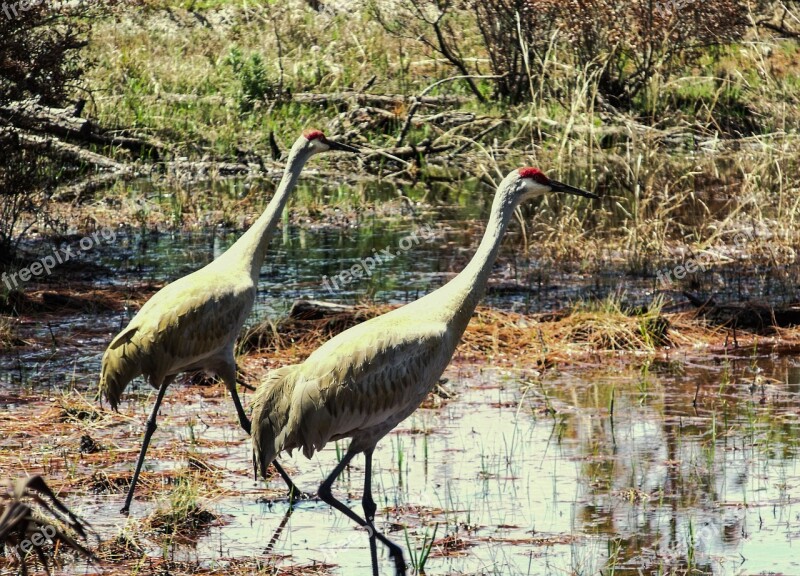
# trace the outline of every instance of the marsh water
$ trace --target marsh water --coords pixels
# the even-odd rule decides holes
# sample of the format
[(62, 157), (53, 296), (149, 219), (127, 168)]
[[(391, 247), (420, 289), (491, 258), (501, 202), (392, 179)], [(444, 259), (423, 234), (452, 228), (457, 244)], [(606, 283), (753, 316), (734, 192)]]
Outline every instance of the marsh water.
[[(446, 372), (445, 397), (419, 410), (380, 444), (375, 456), (373, 488), (379, 509), (377, 525), (406, 550), (407, 559), (420, 559), (432, 537), (427, 574), (621, 574), (693, 572), (708, 574), (800, 574), (800, 363), (796, 358), (745, 350), (719, 356), (678, 349), (656, 357), (617, 359), (606, 354), (573, 369), (538, 371), (534, 365), (510, 369), (455, 361)], [(238, 429), (224, 395), (212, 398), (187, 386), (179, 400), (167, 396), (147, 469), (154, 472), (185, 468), (189, 455), (199, 455), (213, 467), (217, 488), (203, 505), (221, 518), (189, 539), (140, 538), (146, 554), (213, 570), (244, 563), (304, 568), (337, 574), (369, 574), (370, 564), (367, 536), (321, 502), (304, 501), (288, 516), (279, 478), (266, 484), (253, 481), (249, 442)], [(470, 258), (483, 228), (460, 225), (467, 217), (481, 218), (486, 206), (462, 204), (433, 211), (399, 212), (393, 219), (363, 213), (335, 226), (310, 222), (285, 225), (271, 245), (252, 322), (284, 316), (295, 299), (310, 298), (355, 303), (366, 297), (375, 302), (404, 303), (441, 285)], [(95, 388), (102, 350), (132, 313), (102, 310), (20, 318), (20, 335), (30, 343), (0, 356), (2, 405), (6, 413), (24, 418), (31, 403), (15, 400), (17, 394), (57, 394), (68, 388), (87, 394)], [(648, 303), (661, 288), (653, 276), (631, 276), (621, 267), (567, 263), (556, 266), (534, 250), (525, 258), (513, 249), (519, 242), (517, 226), (498, 262), (486, 302), (492, 306), (528, 313), (562, 309), (572, 302), (618, 294), (632, 304)], [(131, 287), (168, 281), (203, 266), (233, 242), (238, 234), (221, 232), (143, 234), (120, 229), (113, 242), (99, 243), (83, 256), (96, 286)], [(131, 471), (149, 402), (144, 398), (118, 426), (90, 428), (99, 444), (114, 445), (124, 455), (110, 472)], [(106, 540), (115, 538), (127, 523), (117, 512), (125, 495), (117, 491), (81, 495), (79, 489), (68, 498)], [(709, 271), (707, 281), (726, 286), (715, 291), (733, 301), (757, 293), (773, 301), (792, 301), (794, 291), (759, 274), (738, 278), (735, 267)], [(335, 463), (342, 443), (308, 460), (300, 455), (284, 458), (298, 485), (312, 492)], [(358, 457), (337, 484), (337, 493), (359, 511), (364, 462)], [(133, 516), (146, 517), (157, 505), (137, 499)], [(98, 471), (82, 460), (75, 475), (93, 477)], [(158, 445), (171, 444), (172, 457), (158, 459)], [(381, 551), (381, 572), (391, 574), (391, 564)], [(172, 487), (167, 481), (159, 498), (168, 501)], [(20, 448), (1, 439), (0, 450)], [(77, 422), (75, 435), (80, 438), (86, 424)], [(86, 565), (73, 565), (73, 573), (86, 573)], [(360, 279), (342, 272), (362, 269)], [(31, 251), (50, 249), (32, 244)]]

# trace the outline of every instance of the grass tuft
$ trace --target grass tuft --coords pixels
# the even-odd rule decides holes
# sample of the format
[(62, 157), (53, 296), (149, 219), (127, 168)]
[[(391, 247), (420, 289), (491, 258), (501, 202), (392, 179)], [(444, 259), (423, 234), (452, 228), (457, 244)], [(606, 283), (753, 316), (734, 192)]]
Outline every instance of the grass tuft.
[(654, 351), (657, 347), (669, 345), (669, 322), (661, 314), (661, 304), (659, 299), (646, 309), (630, 309), (625, 307), (619, 298), (610, 297), (605, 300), (597, 302), (582, 303), (575, 307), (571, 313), (560, 322), (558, 333), (561, 340), (568, 343), (585, 343), (593, 350), (601, 350)]
[(170, 492), (170, 501), (168, 507), (161, 507), (154, 512), (148, 520), (150, 528), (159, 532), (179, 536), (188, 536), (208, 528), (213, 525), (219, 520), (219, 516), (207, 510), (200, 505), (198, 497), (198, 483), (194, 474), (191, 473), (177, 478), (178, 485)]

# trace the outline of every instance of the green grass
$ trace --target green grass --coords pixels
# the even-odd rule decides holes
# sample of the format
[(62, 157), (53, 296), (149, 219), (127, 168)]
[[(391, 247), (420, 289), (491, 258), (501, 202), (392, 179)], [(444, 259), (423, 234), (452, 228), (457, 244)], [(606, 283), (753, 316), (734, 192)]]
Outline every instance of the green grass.
[[(233, 153), (237, 147), (264, 149), (266, 133), (293, 134), (308, 124), (326, 125), (339, 110), (274, 104), (280, 90), (333, 92), (356, 89), (375, 76), (371, 92), (416, 95), (432, 84), (455, 73), (420, 44), (389, 35), (366, 11), (318, 14), (301, 3), (254, 5), (212, 1), (172, 3), (169, 13), (155, 2), (144, 12), (122, 11), (119, 20), (97, 23), (91, 50), (97, 65), (89, 81), (99, 91), (95, 111), (103, 123), (165, 133), (182, 145), (198, 144), (219, 154)], [(746, 46), (708, 52), (698, 68), (661, 87), (655, 104), (643, 100), (640, 105), (647, 111), (654, 105), (669, 115), (675, 114), (666, 105), (677, 100), (688, 118), (702, 104), (714, 108), (721, 100), (713, 79), (720, 76), (720, 65), (729, 71), (728, 100), (749, 97), (765, 83), (759, 70), (759, 56)], [(570, 88), (565, 99), (551, 99), (511, 109), (491, 98), (486, 105), (468, 100), (462, 110), (495, 117), (520, 118), (520, 111), (559, 122), (598, 122), (598, 116), (577, 100), (584, 93)], [(479, 33), (464, 20), (463, 50), (470, 58), (484, 59)], [(567, 61), (553, 63), (564, 73), (563, 84), (588, 81)], [(463, 81), (451, 81), (430, 92), (470, 96)], [(796, 91), (797, 73), (772, 78), (775, 90)], [(440, 136), (444, 131), (427, 124), (412, 130), (410, 141)], [(522, 122), (514, 122), (494, 135), (502, 140), (520, 136), (520, 130), (531, 129)], [(370, 140), (389, 142), (395, 134), (385, 133), (379, 125), (368, 128)], [(797, 48), (784, 42), (775, 44), (775, 50), (789, 59)], [(489, 80), (477, 81), (485, 95), (494, 90)], [(203, 25), (187, 8), (201, 12), (211, 25)], [(587, 118), (574, 117), (576, 111)]]
[[(675, 253), (680, 246), (693, 252), (729, 250), (732, 232), (755, 221), (775, 234), (752, 243), (747, 248), (779, 265), (789, 257), (800, 214), (795, 198), (800, 182), (800, 70), (797, 43), (770, 39), (752, 31), (745, 42), (707, 51), (697, 63), (658, 85), (630, 112), (615, 114), (602, 109), (594, 98), (597, 78), (573, 65), (563, 48), (548, 56), (555, 86), (535, 95), (532, 102), (512, 107), (491, 97), (483, 104), (472, 97), (463, 81), (445, 82), (429, 93), (466, 97), (462, 105), (448, 109), (420, 109), (405, 142), (438, 141), (466, 147), (460, 154), (434, 161), (425, 158), (385, 184), (420, 202), (479, 205), (505, 172), (520, 165), (538, 165), (560, 180), (601, 192), (606, 198), (588, 210), (586, 202), (558, 199), (525, 209), (527, 245), (539, 247), (545, 261), (577, 261), (589, 273), (617, 254), (623, 254), (630, 272), (645, 276), (680, 259)], [(436, 82), (457, 74), (452, 67), (416, 40), (391, 35), (366, 11), (317, 14), (301, 1), (256, 3), (217, 0), (168, 2), (150, 0), (144, 9), (118, 8), (114, 17), (96, 22), (89, 55), (96, 63), (86, 80), (93, 91), (89, 112), (103, 125), (151, 134), (168, 143), (173, 156), (233, 161), (244, 151), (270, 161), (269, 136), (272, 132), (284, 152), (302, 129), (313, 126), (374, 147), (393, 146), (405, 119), (408, 104), (386, 109), (389, 119), (364, 106), (313, 106), (282, 100), (282, 93), (356, 91), (374, 77), (369, 93), (417, 95)], [(366, 198), (363, 186), (337, 182), (337, 191), (321, 200), (300, 190), (294, 205), (313, 213), (322, 203), (359, 208), (387, 197)], [(470, 19), (457, 14), (462, 52), (483, 72), (489, 71), (480, 35)], [(180, 225), (204, 207), (190, 195), (174, 197), (161, 220)], [(372, 163), (365, 177), (372, 180), (400, 169), (384, 161)], [(457, 112), (475, 114), (474, 122), (436, 121), (432, 116)], [(313, 160), (317, 169), (349, 160), (330, 156)], [(483, 94), (493, 94), (490, 80), (477, 80)], [(354, 162), (340, 173), (365, 176)], [(233, 204), (223, 221), (234, 224), (238, 207)], [(495, 124), (498, 128), (470, 143), (484, 128)], [(219, 190), (202, 201), (212, 207)], [(152, 214), (141, 214), (143, 226), (153, 221)]]

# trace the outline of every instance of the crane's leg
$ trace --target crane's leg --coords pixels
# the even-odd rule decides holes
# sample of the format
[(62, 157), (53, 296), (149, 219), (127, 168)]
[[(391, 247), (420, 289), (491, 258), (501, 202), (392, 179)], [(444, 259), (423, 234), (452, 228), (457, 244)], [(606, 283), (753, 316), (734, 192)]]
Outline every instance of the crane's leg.
[(216, 371), (219, 377), (223, 380), (231, 395), (239, 420), (241, 426), (249, 436), (251, 433), (251, 423), (245, 413), (237, 392), (236, 383), (237, 373), (235, 361), (232, 356), (226, 360), (225, 363), (218, 367)]
[(234, 383), (234, 386), (229, 388), (234, 405), (236, 409), (239, 420), (241, 426), (248, 435), (252, 434), (251, 433), (251, 423), (245, 414)]
[(321, 484), (317, 495), (325, 502), (348, 517), (359, 525), (366, 528), (369, 532), (371, 537), (377, 538), (383, 544), (388, 548), (390, 557), (394, 560), (397, 576), (405, 576), (406, 572), (406, 567), (401, 548), (373, 528), (372, 525), (363, 519), (341, 502), (334, 498), (331, 491), (332, 485), (344, 469), (358, 452), (351, 447), (330, 475)]
[(236, 381), (238, 385), (252, 392), (256, 391), (256, 387), (252, 386), (246, 381), (242, 372), (237, 369), (236, 374)]
[[(251, 435), (251, 422), (245, 414), (236, 389), (237, 375), (235, 360), (229, 357), (228, 361), (217, 369), (217, 373), (221, 378), (230, 392), (231, 396), (239, 418), (240, 424), (247, 434)], [(299, 490), (276, 459), (272, 463), (285, 482), (289, 491), (290, 504), (293, 504), (296, 500), (310, 497)]]
[(157, 398), (150, 415), (146, 423), (145, 433), (143, 441), (133, 477), (128, 491), (124, 505), (119, 513), (128, 514), (136, 486), (150, 441), (153, 434), (157, 428), (156, 422), (159, 409), (168, 385), (174, 380), (174, 376), (166, 376), (158, 387), (158, 393)]
[(372, 463), (373, 449), (364, 451), (365, 461), (365, 472), (364, 491), (362, 497), (362, 505), (364, 513), (364, 517), (368, 525), (370, 550), (373, 572), (373, 576), (379, 576), (377, 554), (377, 547), (375, 534), (374, 519), (377, 508), (371, 493), (371, 485)]
[(299, 490), (293, 482), (287, 473), (279, 463), (277, 460), (273, 460), (272, 464), (283, 479), (287, 486), (289, 494), (290, 509), (296, 501), (310, 498), (310, 495)]

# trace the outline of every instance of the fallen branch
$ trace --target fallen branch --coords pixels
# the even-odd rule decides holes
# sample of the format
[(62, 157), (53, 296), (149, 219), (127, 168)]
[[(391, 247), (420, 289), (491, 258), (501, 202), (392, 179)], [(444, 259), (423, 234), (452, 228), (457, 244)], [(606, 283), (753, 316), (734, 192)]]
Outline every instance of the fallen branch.
[(395, 147), (385, 148), (369, 151), (365, 160), (372, 160), (381, 157), (385, 157), (403, 160), (417, 158), (421, 156), (427, 156), (439, 154), (446, 152), (454, 148), (454, 144), (433, 145), (424, 142), (417, 145), (411, 145), (400, 147)]
[(145, 157), (155, 160), (159, 159), (163, 153), (164, 145), (149, 138), (124, 134), (116, 134), (102, 129), (89, 120), (75, 116), (73, 110), (47, 107), (32, 101), (22, 101), (0, 106), (0, 119), (4, 120), (8, 125), (30, 131), (69, 140), (109, 147), (119, 147), (130, 151), (138, 157)]
[(167, 174), (180, 179), (201, 179), (215, 176), (219, 177), (234, 176), (251, 176), (255, 175), (266, 177), (282, 174), (282, 170), (278, 169), (273, 170), (269, 169), (263, 170), (258, 164), (250, 164), (230, 162), (200, 161), (176, 161), (159, 164)]
[[(397, 94), (383, 95), (352, 91), (333, 93), (313, 93), (303, 92), (285, 95), (285, 100), (314, 105), (351, 105), (388, 107), (410, 102), (411, 97)], [(162, 93), (155, 98), (169, 102), (182, 103), (196, 103), (200, 102), (221, 105), (229, 102), (233, 104), (233, 100), (217, 95), (206, 95)], [(426, 96), (418, 99), (421, 105), (430, 106), (455, 106), (467, 103), (469, 99), (462, 97), (441, 95), (443, 96)]]
[(73, 202), (77, 203), (97, 192), (106, 189), (121, 180), (126, 181), (134, 178), (138, 175), (130, 171), (120, 172), (96, 174), (74, 183), (60, 187), (57, 192), (51, 196), (51, 200), (58, 202)]
[(396, 141), (396, 145), (400, 146), (404, 140), (411, 126), (414, 115), (423, 102), (429, 92), (439, 85), (461, 79), (467, 80), (481, 102), (485, 101), (482, 95), (471, 81), (475, 79), (496, 79), (503, 78), (505, 75), (459, 75), (440, 80), (430, 85), (420, 93), (420, 97), (411, 97), (412, 104), (408, 112), (406, 120)]
[(460, 154), (469, 148), (474, 145), (482, 138), (498, 128), (503, 125), (507, 121), (501, 120), (496, 123), (488, 127), (472, 138), (470, 138), (468, 142), (461, 146), (450, 154), (449, 157), (452, 158)]
[(131, 170), (127, 166), (108, 157), (61, 140), (57, 138), (37, 135), (11, 129), (6, 130), (15, 133), (21, 145), (29, 149), (44, 152), (48, 152), (63, 160), (77, 164), (86, 164), (97, 168), (117, 172), (121, 172)]
[(62, 140), (56, 137), (28, 133), (15, 128), (0, 128), (0, 136), (15, 138), (18, 145), (24, 148), (59, 159), (66, 164), (90, 167), (89, 174), (81, 180), (59, 187), (50, 199), (54, 201), (80, 201), (85, 197), (97, 191), (105, 188), (120, 180), (129, 180), (144, 174), (140, 170), (103, 155)]
[(776, 25), (767, 20), (761, 20), (756, 24), (765, 28), (789, 38), (800, 39), (800, 32), (789, 29), (781, 25)]

